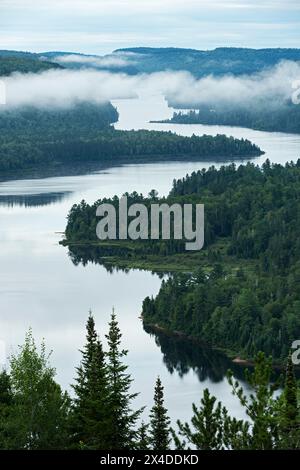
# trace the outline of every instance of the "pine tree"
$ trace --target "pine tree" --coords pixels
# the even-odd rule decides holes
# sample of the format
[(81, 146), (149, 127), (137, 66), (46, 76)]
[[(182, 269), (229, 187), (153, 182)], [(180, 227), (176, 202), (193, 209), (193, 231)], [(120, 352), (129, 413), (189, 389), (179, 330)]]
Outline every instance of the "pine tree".
[(84, 449), (106, 449), (109, 444), (109, 437), (108, 430), (110, 421), (108, 397), (108, 378), (104, 352), (96, 331), (94, 318), (90, 312), (86, 327), (86, 343), (82, 352), (82, 360), (80, 365), (77, 369), (77, 374), (76, 383), (73, 387), (75, 394), (71, 423), (72, 442), (74, 446)]
[(204, 389), (199, 409), (194, 403), (192, 406), (194, 415), (191, 420), (192, 427), (187, 423), (182, 423), (178, 420), (179, 433), (185, 440), (181, 441), (179, 436), (172, 430), (173, 437), (175, 442), (176, 448), (181, 449), (185, 448), (187, 443), (200, 450), (244, 449), (247, 445), (248, 431), (248, 424), (230, 417), (227, 410), (215, 397), (211, 395), (208, 389)]
[(297, 384), (294, 372), (294, 369), (291, 357), (291, 354), (289, 354), (287, 363), (284, 393), (285, 401), (285, 413), (286, 425), (292, 427), (296, 424), (298, 416), (298, 412), (297, 389)]
[(149, 425), (142, 422), (141, 425), (138, 430), (138, 440), (136, 445), (136, 449), (139, 450), (149, 450), (149, 440), (148, 431)]
[(167, 413), (167, 410), (164, 406), (164, 398), (163, 387), (160, 379), (158, 376), (155, 387), (154, 400), (154, 405), (150, 412), (150, 440), (152, 449), (160, 451), (167, 450), (170, 448), (170, 420)]
[(279, 384), (271, 381), (272, 369), (272, 358), (266, 358), (264, 352), (260, 352), (256, 355), (255, 362), (255, 367), (253, 373), (245, 370), (245, 378), (252, 388), (252, 392), (250, 396), (246, 396), (243, 389), (238, 382), (233, 380), (232, 371), (228, 375), (229, 382), (232, 387), (233, 394), (239, 398), (241, 404), (245, 409), (247, 414), (252, 422), (251, 433), (249, 440), (249, 449), (254, 450), (270, 450), (278, 448), (280, 432), (280, 421), (278, 417), (278, 399), (273, 395)]
[(110, 424), (110, 440), (109, 449), (132, 449), (137, 439), (137, 433), (135, 429), (136, 422), (142, 412), (142, 408), (134, 412), (131, 408), (131, 402), (135, 399), (138, 394), (130, 392), (131, 384), (133, 380), (127, 372), (128, 366), (122, 363), (122, 359), (126, 356), (128, 351), (120, 349), (122, 335), (119, 328), (115, 313), (113, 311), (109, 325), (109, 332), (106, 336), (108, 343), (109, 349), (107, 353), (107, 358), (109, 385), (109, 410), (111, 419)]
[(298, 391), (291, 354), (289, 354), (287, 362), (285, 381), (285, 385), (283, 393), (283, 408), (281, 444), (280, 443), (281, 448), (295, 449), (300, 447), (300, 421), (297, 392)]

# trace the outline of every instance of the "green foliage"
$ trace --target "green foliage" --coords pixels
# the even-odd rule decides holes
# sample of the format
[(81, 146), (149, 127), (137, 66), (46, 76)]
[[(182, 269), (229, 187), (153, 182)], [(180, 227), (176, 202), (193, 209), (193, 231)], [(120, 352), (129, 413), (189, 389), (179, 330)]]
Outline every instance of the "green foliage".
[(128, 161), (148, 159), (153, 160), (195, 158), (233, 158), (257, 156), (262, 153), (258, 147), (247, 140), (219, 135), (215, 137), (209, 136), (201, 136), (183, 137), (170, 132), (163, 132), (142, 130), (136, 131), (124, 131), (116, 130), (110, 125), (118, 120), (118, 114), (115, 108), (109, 103), (98, 105), (82, 103), (69, 108), (51, 109), (27, 107), (15, 110), (1, 110), (0, 117), (1, 134), (0, 139), (0, 171), (4, 172), (21, 169), (30, 169), (48, 166), (54, 167), (58, 165), (95, 162), (113, 163), (121, 160)]
[(150, 439), (148, 434), (149, 424), (146, 424), (143, 420), (137, 432), (137, 440), (136, 447), (135, 445), (136, 450), (149, 450), (150, 448)]
[(53, 380), (55, 371), (49, 364), (44, 344), (38, 352), (30, 330), (18, 355), (12, 356), (10, 363), (11, 373), (3, 371), (0, 375), (0, 449), (14, 449), (33, 450), (37, 449), (126, 450), (148, 450), (161, 451), (170, 449), (172, 435), (175, 449), (195, 448), (201, 450), (255, 450), (300, 449), (299, 389), (295, 381), (292, 362), (288, 359), (284, 391), (280, 391), (272, 379), (271, 361), (262, 353), (257, 354), (253, 373), (246, 371), (245, 377), (251, 390), (246, 393), (240, 383), (234, 379), (232, 372), (228, 371), (228, 378), (233, 394), (237, 397), (248, 416), (247, 420), (239, 420), (230, 416), (226, 407), (205, 389), (198, 408), (194, 403), (191, 424), (178, 421), (178, 434), (169, 428), (170, 421), (164, 403), (163, 385), (158, 377), (155, 388), (154, 405), (151, 410), (149, 423), (142, 422), (138, 428), (136, 424), (142, 410), (131, 411), (131, 401), (137, 395), (130, 393), (131, 378), (127, 373), (127, 367), (121, 360), (127, 352), (120, 350), (121, 333), (113, 312), (107, 337), (109, 346), (108, 353), (104, 354), (96, 332), (94, 320), (90, 313), (87, 323), (87, 340), (82, 353), (82, 361), (77, 370), (77, 378), (74, 386), (75, 394), (70, 412), (70, 399)]
[(294, 368), (292, 363), (291, 354), (289, 354), (287, 362), (285, 380), (285, 384), (281, 402), (282, 402), (281, 413), (282, 417), (281, 426), (281, 446), (290, 449), (298, 449), (300, 446), (300, 409), (298, 401), (298, 395), (299, 391), (294, 372)]
[(5, 447), (15, 449), (46, 449), (65, 448), (67, 441), (67, 421), (70, 403), (67, 394), (62, 392), (60, 386), (54, 381), (55, 371), (49, 364), (44, 343), (42, 343), (40, 353), (37, 349), (30, 329), (25, 338), (25, 342), (18, 354), (11, 357), (10, 364), (11, 370), (9, 384), (6, 376), (6, 396), (8, 400), (7, 406), (9, 406), (7, 417), (6, 430), (7, 438)]
[(300, 107), (291, 103), (273, 104), (269, 102), (256, 102), (255, 106), (246, 106), (218, 107), (217, 105), (203, 106), (198, 111), (192, 110), (187, 113), (175, 112), (172, 118), (163, 122), (182, 124), (195, 124), (218, 125), (245, 127), (263, 131), (296, 133), (300, 133)]
[[(205, 388), (199, 409), (194, 403), (192, 406), (194, 415), (191, 420), (192, 427), (187, 423), (183, 423), (178, 420), (179, 435), (178, 437), (173, 429), (172, 431), (175, 441), (177, 447), (181, 448), (185, 448), (187, 443), (199, 450), (220, 450), (229, 449), (233, 450), (246, 448), (248, 441), (249, 424), (240, 420), (230, 417), (225, 407), (213, 396), (211, 396), (209, 390)], [(181, 441), (179, 436), (181, 436), (186, 440)]]
[[(116, 51), (134, 53), (138, 54), (134, 58), (136, 73), (150, 73), (163, 70), (188, 71), (197, 77), (201, 77), (209, 75), (222, 75), (226, 74), (239, 75), (246, 75), (254, 73), (273, 66), (283, 60), (300, 61), (300, 49), (294, 49), (272, 48), (259, 49), (224, 47), (220, 47), (213, 50), (200, 50), (171, 47), (162, 48), (140, 47), (130, 48), (120, 49)], [(172, 101), (172, 105), (176, 105), (176, 96)]]
[[(134, 53), (134, 63), (129, 62), (122, 67), (118, 67), (118, 72), (122, 71), (128, 74), (150, 73), (168, 70), (180, 71), (185, 70), (197, 77), (201, 77), (209, 75), (222, 75), (226, 74), (239, 75), (249, 75), (271, 67), (283, 60), (300, 61), (300, 49), (276, 48), (258, 49), (243, 48), (221, 47), (211, 50), (200, 50), (171, 47), (162, 48), (140, 47), (117, 49), (114, 53)], [(35, 54), (19, 51), (6, 51), (0, 50), (0, 58), (16, 58), (25, 60), (34, 61), (38, 64), (41, 62), (41, 58), (50, 62), (60, 56), (71, 55), (67, 52), (50, 52)], [(115, 73), (116, 68), (108, 65), (98, 65), (102, 62), (98, 60), (98, 64), (91, 67), (96, 68), (105, 68)], [(79, 62), (70, 62), (63, 65), (68, 68), (80, 68)], [(14, 64), (11, 71), (19, 70), (26, 71), (27, 67), (23, 64), (18, 69), (18, 64)], [(173, 97), (172, 104), (176, 105), (175, 97)], [(83, 67), (87, 67), (90, 65), (86, 62)], [(84, 54), (79, 54), (84, 57), (91, 57)], [(56, 64), (51, 62), (52, 66)]]
[(72, 441), (75, 447), (87, 449), (106, 449), (110, 442), (109, 437), (110, 414), (108, 404), (109, 387), (108, 380), (108, 373), (102, 346), (96, 332), (94, 318), (90, 312), (86, 327), (87, 333), (85, 346), (82, 352), (82, 360), (80, 365), (77, 369), (77, 374), (76, 383), (73, 387), (75, 394), (70, 422)]
[[(291, 448), (298, 449), (300, 444), (299, 434), (300, 418), (293, 416), (293, 433), (287, 433), (287, 428), (282, 426), (282, 419), (286, 412), (286, 390), (276, 395), (277, 384), (272, 381), (272, 374), (271, 361), (260, 351), (255, 358), (255, 365), (253, 373), (246, 371), (245, 377), (250, 387), (250, 394), (245, 392), (240, 383), (233, 378), (232, 372), (228, 370), (228, 378), (233, 394), (237, 397), (248, 416), (248, 420), (237, 420), (229, 416), (227, 409), (213, 396), (211, 396), (208, 389), (204, 390), (200, 408), (198, 408), (193, 404), (193, 416), (191, 422), (192, 427), (187, 423), (183, 424), (178, 420), (179, 436), (172, 430), (176, 448), (185, 448), (187, 443), (198, 449), (207, 450), (274, 450)], [(293, 374), (291, 362), (287, 374), (286, 381), (290, 380), (288, 375)], [(293, 392), (293, 406), (297, 408)], [(181, 437), (185, 438), (182, 442)], [(292, 387), (294, 388), (294, 381)]]
[(257, 354), (255, 361), (255, 368), (253, 373), (246, 372), (245, 377), (251, 388), (251, 392), (248, 398), (245, 394), (243, 389), (238, 382), (233, 380), (232, 374), (229, 371), (228, 378), (233, 390), (234, 395), (238, 397), (241, 404), (246, 410), (246, 412), (253, 424), (249, 445), (249, 448), (254, 450), (271, 450), (278, 447), (279, 443), (280, 429), (280, 418), (277, 409), (278, 398), (274, 395), (277, 385), (271, 382), (272, 370), (272, 358), (266, 359), (264, 353), (261, 352)]
[(91, 312), (86, 327), (87, 331), (86, 344), (82, 353), (82, 360), (77, 372), (76, 384), (73, 386), (75, 393), (70, 421), (71, 445), (80, 449), (101, 450), (115, 449), (113, 450), (128, 449), (145, 444), (147, 439), (146, 434), (146, 427), (142, 427), (139, 431), (136, 431), (136, 423), (142, 410), (132, 411), (131, 403), (137, 395), (130, 392), (132, 380), (127, 372), (127, 367), (121, 360), (128, 352), (120, 349), (121, 339), (121, 333), (119, 329), (115, 314), (113, 312), (109, 326), (109, 332), (107, 336), (109, 351), (104, 352), (96, 331), (94, 319)]
[[(238, 168), (232, 165), (217, 170), (213, 168), (195, 173), (181, 180), (175, 181), (171, 195), (172, 201), (201, 202), (205, 204), (207, 258), (210, 258), (216, 239), (228, 240), (227, 253), (218, 252), (218, 273), (213, 258), (205, 275), (198, 279), (196, 273), (187, 276), (177, 275), (162, 284), (159, 294), (153, 299), (146, 298), (143, 305), (143, 317), (146, 324), (157, 324), (169, 330), (178, 331), (247, 358), (252, 357), (260, 350), (276, 359), (284, 359), (294, 338), (300, 337), (300, 325), (298, 312), (300, 301), (298, 285), (299, 279), (300, 234), (299, 225), (300, 164), (272, 165), (268, 161), (260, 168), (249, 163)], [(225, 273), (228, 255), (238, 261), (246, 269)], [(252, 270), (247, 270), (244, 260), (253, 260)]]
[(128, 449), (133, 448), (137, 439), (137, 435), (135, 427), (137, 421), (143, 409), (132, 411), (131, 402), (136, 398), (137, 393), (130, 393), (132, 379), (127, 372), (128, 366), (122, 362), (122, 358), (127, 355), (127, 351), (121, 349), (121, 334), (114, 311), (111, 316), (111, 320), (109, 324), (109, 332), (106, 336), (109, 348), (107, 354), (107, 365), (109, 385), (109, 391), (108, 406), (111, 420), (110, 427), (110, 440), (109, 449)]
[[(217, 169), (213, 167), (193, 173), (185, 178), (174, 182), (172, 191), (167, 198), (159, 198), (153, 191), (147, 198), (135, 193), (127, 194), (128, 205), (138, 202), (150, 207), (154, 196), (157, 203), (205, 203), (205, 248), (201, 251), (204, 268), (187, 275), (177, 274), (162, 283), (160, 291), (154, 299), (146, 298), (143, 304), (143, 316), (145, 324), (157, 324), (170, 331), (178, 331), (214, 346), (247, 358), (253, 358), (259, 349), (275, 359), (286, 359), (293, 339), (300, 336), (300, 322), (298, 312), (300, 305), (300, 296), (298, 287), (300, 276), (300, 228), (300, 162), (284, 165), (272, 164), (267, 160), (261, 168), (250, 163), (237, 167), (233, 164)], [(115, 245), (111, 242), (99, 244), (96, 234), (96, 227), (99, 220), (96, 216), (96, 209), (103, 202), (112, 203), (117, 209), (119, 198), (97, 200), (92, 206), (83, 201), (71, 207), (65, 234), (74, 263), (117, 256), (130, 262), (153, 255), (162, 258), (185, 253), (185, 265), (188, 272), (190, 256), (190, 271), (194, 270), (193, 254), (186, 252), (183, 241), (173, 240), (121, 241)], [(232, 265), (240, 269), (228, 268)]]
[[(10, 75), (15, 72), (26, 73), (36, 73), (46, 71), (52, 69), (63, 69), (60, 65), (46, 61), (39, 60), (34, 54), (30, 54), (22, 56), (18, 55), (13, 55), (3, 54), (3, 51), (0, 51), (0, 76), (6, 76)], [(7, 51), (8, 53), (11, 51)]]
[(291, 353), (288, 358), (286, 372), (286, 376), (284, 392), (285, 402), (285, 414), (286, 422), (287, 426), (293, 426), (298, 418), (298, 414), (299, 410), (298, 411), (297, 394), (297, 385), (292, 362)]
[(10, 416), (11, 408), (13, 400), (13, 396), (11, 386), (11, 381), (10, 377), (4, 369), (0, 374), (0, 450), (7, 449), (10, 445)]
[(160, 379), (158, 376), (155, 387), (154, 400), (154, 404), (150, 412), (150, 438), (151, 448), (154, 450), (161, 451), (168, 450), (170, 447), (171, 438), (170, 440), (170, 420), (167, 414), (167, 410), (164, 406), (164, 398), (163, 387)]

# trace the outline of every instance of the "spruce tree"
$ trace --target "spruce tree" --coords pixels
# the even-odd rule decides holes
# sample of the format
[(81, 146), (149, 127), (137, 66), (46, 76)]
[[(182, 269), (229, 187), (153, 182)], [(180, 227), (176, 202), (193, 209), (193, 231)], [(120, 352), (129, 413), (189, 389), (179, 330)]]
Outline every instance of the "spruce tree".
[(122, 337), (114, 311), (113, 311), (109, 325), (109, 332), (106, 336), (109, 348), (107, 354), (107, 359), (109, 386), (109, 400), (110, 424), (109, 433), (110, 431), (110, 443), (108, 449), (132, 449), (137, 439), (137, 433), (135, 428), (137, 420), (141, 414), (142, 410), (133, 411), (131, 407), (131, 402), (135, 399), (138, 394), (130, 392), (131, 384), (133, 380), (127, 372), (128, 366), (123, 363), (122, 359), (126, 356), (128, 351), (121, 349), (121, 337)]
[(287, 362), (286, 372), (284, 393), (285, 401), (285, 415), (286, 425), (290, 427), (294, 427), (297, 422), (298, 416), (298, 412), (297, 389), (297, 384), (294, 372), (294, 369), (291, 357), (291, 354), (289, 354)]
[(282, 439), (281, 446), (283, 448), (295, 449), (300, 447), (300, 421), (297, 392), (297, 384), (294, 372), (294, 368), (291, 357), (291, 354), (289, 354), (287, 362), (285, 381), (285, 385), (283, 393)]
[(159, 451), (168, 450), (170, 447), (171, 438), (170, 440), (170, 421), (167, 410), (164, 406), (164, 389), (161, 382), (160, 378), (158, 377), (156, 382), (154, 396), (154, 404), (150, 412), (150, 437), (151, 449)]
[(82, 356), (82, 360), (77, 370), (76, 384), (72, 386), (75, 392), (75, 396), (71, 421), (71, 430), (73, 446), (83, 449), (106, 449), (109, 444), (109, 438), (108, 431), (110, 419), (108, 405), (108, 378), (104, 352), (96, 331), (94, 318), (90, 312), (86, 327), (86, 344), (81, 352)]
[[(191, 420), (191, 425), (188, 423), (183, 423), (178, 420), (177, 422), (179, 429), (179, 435), (178, 437), (173, 429), (172, 432), (175, 443), (177, 449), (184, 449), (188, 443), (199, 450), (206, 450), (243, 449), (247, 446), (248, 438), (248, 423), (230, 417), (226, 408), (221, 403), (217, 401), (216, 397), (211, 395), (208, 389), (204, 389), (199, 409), (194, 403), (192, 406), (194, 415)], [(179, 436), (181, 436), (185, 439), (182, 442)]]
[(271, 380), (272, 374), (272, 358), (266, 358), (264, 352), (259, 352), (255, 358), (255, 365), (254, 370), (251, 374), (247, 369), (245, 372), (245, 378), (252, 388), (252, 393), (246, 397), (244, 390), (238, 382), (233, 380), (232, 372), (229, 371), (228, 376), (229, 382), (232, 387), (233, 394), (239, 398), (241, 404), (245, 409), (252, 423), (251, 430), (251, 435), (249, 439), (249, 449), (254, 450), (270, 450), (278, 448), (280, 437), (280, 422), (277, 411), (279, 404), (279, 399), (274, 394), (279, 385), (278, 383)]
[(149, 440), (148, 431), (149, 425), (142, 422), (141, 425), (138, 430), (138, 440), (136, 446), (136, 450), (149, 450)]

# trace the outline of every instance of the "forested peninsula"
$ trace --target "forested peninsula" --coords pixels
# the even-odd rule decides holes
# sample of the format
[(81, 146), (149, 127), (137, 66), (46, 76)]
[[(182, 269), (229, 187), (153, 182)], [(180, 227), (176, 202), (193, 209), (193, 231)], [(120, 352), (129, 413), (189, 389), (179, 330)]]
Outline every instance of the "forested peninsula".
[(153, 325), (188, 336), (225, 351), (230, 355), (250, 359), (259, 350), (272, 355), (273, 359), (279, 361), (286, 356), (294, 339), (300, 337), (300, 322), (299, 318), (300, 240), (300, 160), (296, 163), (288, 163), (284, 166), (267, 161), (260, 167), (251, 163), (237, 167), (233, 164), (216, 169), (201, 170), (175, 182), (168, 198), (158, 198), (154, 190), (147, 198), (135, 193), (128, 195), (128, 202), (142, 202), (147, 205), (153, 202), (182, 203), (203, 203), (205, 207), (205, 245), (203, 250), (196, 252), (187, 252), (182, 240), (131, 240), (98, 241), (96, 234), (96, 207), (102, 202), (118, 203), (118, 198), (100, 200), (91, 206), (84, 202), (73, 206), (69, 214), (64, 243), (69, 246), (70, 255), (74, 263), (96, 262), (130, 268), (156, 269), (173, 273), (169, 279), (163, 281), (160, 291), (156, 298), (145, 298), (142, 311), (145, 324)]
[(295, 104), (289, 103), (274, 107), (272, 103), (258, 105), (249, 107), (243, 106), (233, 107), (219, 107), (215, 105), (207, 106), (201, 106), (201, 108), (196, 110), (191, 110), (187, 112), (179, 111), (174, 112), (171, 119), (160, 121), (164, 123), (187, 124), (221, 125), (228, 126), (233, 126), (249, 128), (256, 130), (274, 132), (295, 133), (300, 134), (300, 106)]
[(127, 131), (115, 130), (112, 124), (118, 120), (118, 112), (110, 103), (98, 104), (81, 103), (69, 108), (58, 108), (48, 109), (32, 107), (10, 109), (2, 108), (0, 115), (0, 175), (11, 171), (55, 167), (71, 164), (95, 162), (111, 165), (117, 162), (154, 161), (180, 159), (218, 159), (222, 161), (230, 159), (257, 157), (263, 153), (261, 149), (246, 139), (237, 139), (223, 135), (211, 136), (205, 135), (188, 137), (180, 136), (170, 132), (140, 130), (136, 131)]

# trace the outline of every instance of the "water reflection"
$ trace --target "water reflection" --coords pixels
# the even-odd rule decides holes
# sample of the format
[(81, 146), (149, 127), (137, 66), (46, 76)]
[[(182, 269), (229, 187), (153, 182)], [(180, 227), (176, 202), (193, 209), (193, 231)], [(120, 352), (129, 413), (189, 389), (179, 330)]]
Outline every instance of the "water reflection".
[(33, 207), (38, 207), (45, 206), (56, 203), (61, 202), (71, 196), (72, 193), (69, 191), (64, 192), (43, 193), (37, 194), (18, 194), (0, 195), (0, 206), (5, 207)]
[(107, 168), (114, 166), (114, 162), (110, 162), (108, 163), (104, 161), (97, 162), (91, 161), (82, 161), (84, 162), (68, 163), (62, 163), (58, 165), (51, 166), (17, 170), (5, 172), (5, 174), (0, 173), (0, 183), (9, 181), (24, 180), (34, 180), (57, 177), (76, 176), (80, 176), (89, 174), (93, 172), (102, 171)]
[[(90, 246), (76, 245), (68, 249), (68, 255), (72, 262), (76, 266), (87, 266), (89, 263), (103, 266), (108, 273), (112, 274), (120, 272), (129, 273), (133, 268), (126, 266), (126, 262), (130, 263), (132, 255), (129, 249), (125, 247), (116, 246), (114, 247), (108, 245), (96, 246)], [(134, 271), (147, 271), (157, 275), (161, 279), (166, 275), (172, 272), (165, 270), (152, 270), (148, 268), (140, 268), (135, 266)]]
[(238, 380), (243, 380), (244, 376), (244, 368), (234, 363), (222, 353), (203, 346), (201, 344), (176, 336), (172, 336), (158, 331), (150, 326), (144, 325), (144, 331), (154, 338), (156, 344), (160, 349), (163, 356), (163, 361), (170, 374), (177, 373), (182, 378), (192, 370), (197, 376), (200, 382), (205, 382), (208, 378), (212, 383), (217, 383), (222, 381), (226, 375), (227, 371), (231, 369)]

